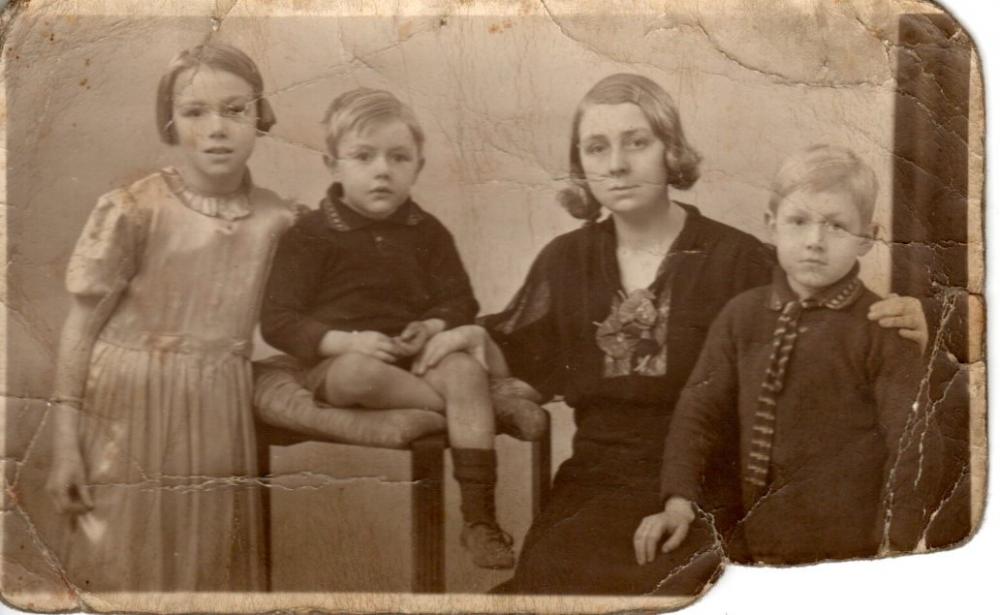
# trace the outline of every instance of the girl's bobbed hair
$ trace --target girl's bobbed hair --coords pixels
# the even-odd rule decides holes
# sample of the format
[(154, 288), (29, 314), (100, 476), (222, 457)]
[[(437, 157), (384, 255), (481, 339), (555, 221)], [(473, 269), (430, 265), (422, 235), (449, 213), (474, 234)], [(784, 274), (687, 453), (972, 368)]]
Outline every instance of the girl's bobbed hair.
[(173, 58), (160, 80), (157, 93), (156, 112), (157, 129), (161, 139), (166, 144), (173, 145), (177, 144), (177, 135), (173, 119), (173, 100), (175, 84), (179, 75), (190, 69), (197, 67), (205, 67), (231, 73), (245, 80), (251, 86), (256, 103), (257, 111), (256, 128), (262, 132), (267, 132), (276, 122), (276, 118), (270, 105), (263, 96), (263, 79), (257, 66), (252, 59), (236, 47), (220, 43), (209, 43), (186, 49)]
[(609, 105), (629, 103), (637, 105), (643, 113), (655, 134), (665, 145), (665, 165), (669, 185), (679, 189), (688, 189), (696, 183), (700, 175), (699, 167), (702, 157), (686, 140), (677, 108), (672, 98), (656, 83), (647, 77), (630, 73), (618, 73), (606, 77), (593, 86), (578, 105), (572, 120), (570, 152), (570, 179), (572, 186), (562, 190), (558, 196), (559, 203), (574, 217), (593, 222), (600, 217), (601, 206), (588, 187), (580, 156), (580, 125), (583, 115), (591, 106), (605, 104)]

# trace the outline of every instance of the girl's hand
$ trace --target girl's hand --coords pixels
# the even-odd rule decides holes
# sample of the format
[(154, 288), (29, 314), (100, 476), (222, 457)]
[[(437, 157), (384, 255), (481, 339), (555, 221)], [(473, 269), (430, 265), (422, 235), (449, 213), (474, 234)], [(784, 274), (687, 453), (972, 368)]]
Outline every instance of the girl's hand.
[(86, 476), (85, 467), (79, 450), (75, 446), (73, 450), (57, 452), (45, 486), (46, 491), (52, 499), (58, 512), (64, 514), (78, 515), (90, 511), (94, 506), (89, 486), (85, 483)]
[(926, 318), (921, 302), (917, 299), (912, 297), (901, 297), (895, 294), (890, 294), (887, 298), (873, 304), (869, 309), (868, 316), (869, 321), (877, 321), (880, 326), (886, 328), (897, 328), (900, 336), (918, 343), (922, 353), (927, 347), (929, 334)]
[(417, 375), (423, 375), (429, 369), (435, 366), (446, 356), (455, 352), (465, 352), (475, 358), (483, 365), (484, 369), (488, 369), (486, 354), (487, 334), (482, 327), (475, 325), (464, 325), (434, 335), (423, 348), (413, 365), (412, 372)]
[(671, 551), (683, 542), (695, 517), (691, 502), (683, 498), (674, 496), (667, 501), (664, 511), (645, 517), (641, 522), (634, 535), (633, 542), (637, 564), (642, 565), (654, 561), (658, 546), (665, 534), (670, 533), (669, 537), (659, 550), (665, 553)]
[(346, 351), (371, 356), (386, 363), (393, 363), (403, 354), (402, 350), (396, 342), (387, 335), (374, 331), (362, 331), (349, 334), (346, 344)]

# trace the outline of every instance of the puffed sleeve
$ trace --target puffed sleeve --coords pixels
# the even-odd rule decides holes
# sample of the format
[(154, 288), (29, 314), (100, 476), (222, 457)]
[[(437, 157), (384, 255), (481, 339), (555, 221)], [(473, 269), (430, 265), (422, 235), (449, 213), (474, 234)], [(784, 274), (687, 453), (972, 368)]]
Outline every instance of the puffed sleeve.
[(130, 195), (122, 190), (102, 196), (86, 224), (69, 261), (66, 276), (67, 290), (86, 304), (86, 321), (76, 323), (76, 328), (68, 331), (64, 326), (54, 386), (54, 399), (78, 405), (83, 397), (93, 341), (114, 309), (120, 296), (139, 267), (145, 232), (144, 218), (138, 211)]
[(66, 275), (66, 286), (71, 295), (105, 297), (116, 293), (123, 289), (138, 270), (145, 233), (144, 217), (138, 210), (131, 196), (125, 190), (117, 190), (101, 197), (83, 229), (69, 262)]
[(523, 285), (506, 308), (499, 313), (483, 317), (479, 320), (502, 351), (513, 376), (526, 381), (547, 397), (563, 394), (565, 363), (558, 355), (564, 345), (558, 338), (557, 315), (554, 303), (554, 269), (558, 268), (556, 245), (550, 244), (542, 252), (533, 264)]

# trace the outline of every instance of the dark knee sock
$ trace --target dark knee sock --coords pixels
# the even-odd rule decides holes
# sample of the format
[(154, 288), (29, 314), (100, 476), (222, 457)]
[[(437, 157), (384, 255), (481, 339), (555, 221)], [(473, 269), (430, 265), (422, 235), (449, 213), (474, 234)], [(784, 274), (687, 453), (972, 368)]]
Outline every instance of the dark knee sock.
[(497, 479), (497, 459), (495, 449), (452, 448), (451, 451), (454, 468), (454, 476), (459, 483), (461, 496), (461, 509), (464, 521), (468, 524), (484, 523), (496, 524), (495, 507), (495, 487)]

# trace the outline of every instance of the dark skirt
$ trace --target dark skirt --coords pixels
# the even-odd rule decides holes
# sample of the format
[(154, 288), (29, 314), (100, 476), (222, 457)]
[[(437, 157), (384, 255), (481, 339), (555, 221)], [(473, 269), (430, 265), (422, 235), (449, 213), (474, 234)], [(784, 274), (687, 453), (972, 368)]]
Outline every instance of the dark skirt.
[(721, 572), (724, 555), (721, 539), (705, 516), (697, 518), (682, 546), (667, 554), (659, 553), (653, 562), (640, 566), (636, 562), (633, 544), (634, 533), (643, 517), (662, 510), (658, 485), (659, 461), (644, 456), (636, 457), (634, 451), (588, 445), (577, 440), (574, 456), (559, 468), (548, 503), (534, 522), (525, 539), (514, 577), (496, 589), (497, 593), (514, 594), (667, 595), (696, 595)]

